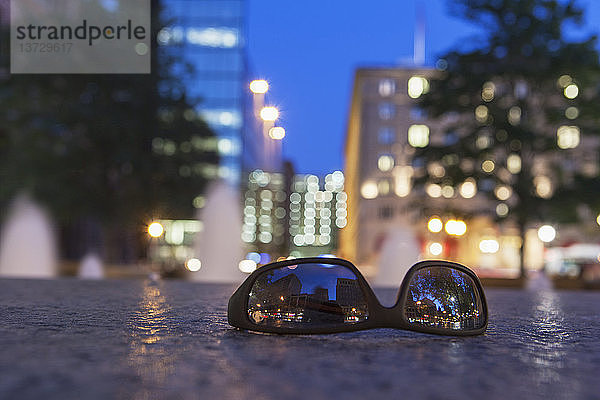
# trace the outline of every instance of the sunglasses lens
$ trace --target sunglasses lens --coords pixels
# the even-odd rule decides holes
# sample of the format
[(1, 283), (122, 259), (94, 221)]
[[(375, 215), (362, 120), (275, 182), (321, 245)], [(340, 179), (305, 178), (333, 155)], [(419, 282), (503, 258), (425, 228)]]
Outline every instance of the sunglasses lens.
[(272, 327), (286, 327), (298, 329), (310, 329), (362, 322), (368, 318), (368, 309), (366, 299), (359, 285), (357, 277), (354, 272), (345, 266), (323, 263), (302, 263), (270, 270), (258, 276), (250, 292), (247, 310), (250, 320), (257, 325)]
[(452, 331), (467, 331), (481, 328), (485, 322), (484, 308), (477, 286), (471, 277), (460, 270), (444, 266), (423, 267), (412, 276), (409, 286), (404, 311), (406, 319), (409, 323), (426, 327), (446, 329)]

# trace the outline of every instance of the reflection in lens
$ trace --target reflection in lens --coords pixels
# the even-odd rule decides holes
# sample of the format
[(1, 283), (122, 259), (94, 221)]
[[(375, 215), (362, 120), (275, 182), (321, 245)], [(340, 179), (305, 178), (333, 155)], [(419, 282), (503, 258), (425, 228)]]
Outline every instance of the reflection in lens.
[(482, 302), (473, 279), (465, 273), (453, 268), (441, 266), (437, 267), (428, 267), (418, 270), (412, 277), (410, 282), (404, 310), (405, 316), (409, 323), (430, 327), (454, 330), (472, 330), (480, 328), (484, 325), (485, 319)]
[(311, 263), (293, 265), (270, 270), (258, 276), (250, 292), (248, 303), (248, 314), (251, 321), (258, 325), (264, 326), (298, 328), (311, 328), (325, 326), (349, 324), (365, 321), (368, 317), (368, 309), (365, 297), (359, 285), (357, 277), (349, 268), (339, 265), (326, 263), (322, 264)]

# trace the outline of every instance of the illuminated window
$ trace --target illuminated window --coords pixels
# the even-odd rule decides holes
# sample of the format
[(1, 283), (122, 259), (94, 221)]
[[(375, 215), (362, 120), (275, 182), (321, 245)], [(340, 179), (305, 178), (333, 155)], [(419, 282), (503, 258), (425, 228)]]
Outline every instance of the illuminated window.
[(411, 146), (416, 147), (426, 147), (429, 143), (429, 127), (425, 125), (411, 125), (408, 130), (408, 141)]
[(393, 128), (389, 127), (383, 127), (379, 129), (378, 136), (378, 141), (380, 144), (387, 145), (393, 144), (395, 141), (395, 132)]
[(381, 155), (378, 159), (378, 169), (384, 172), (390, 171), (394, 166), (394, 160), (393, 156), (389, 155)]
[(390, 192), (390, 181), (386, 179), (383, 179), (379, 181), (377, 185), (378, 193), (381, 195), (388, 195)]
[(426, 78), (417, 76), (412, 76), (408, 81), (408, 95), (412, 98), (419, 98), (422, 94), (426, 94), (429, 90), (429, 83)]
[(415, 106), (410, 109), (410, 118), (415, 121), (421, 121), (425, 119), (426, 117), (426, 113), (422, 108)]
[[(186, 32), (186, 38), (188, 43), (195, 45), (207, 47), (213, 47), (230, 48), (235, 47), (238, 43), (238, 32), (236, 29), (222, 28), (188, 28)], [(167, 37), (167, 33), (163, 33), (163, 42), (168, 42)]]
[(399, 166), (394, 168), (394, 171), (393, 171), (395, 179), (395, 194), (400, 197), (405, 197), (409, 195), (411, 190), (411, 182), (414, 171), (411, 166)]
[(394, 104), (388, 103), (381, 103), (378, 109), (379, 117), (384, 120), (389, 120), (393, 118), (395, 114), (395, 108)]
[(217, 126), (224, 126), (233, 128), (237, 128), (241, 127), (242, 121), (242, 117), (240, 112), (236, 110), (206, 109), (208, 110), (202, 110), (201, 113), (202, 118), (210, 125)]
[(378, 191), (378, 187), (376, 183), (372, 181), (367, 181), (362, 185), (361, 190), (361, 195), (366, 199), (373, 199), (377, 197), (379, 193)]
[(379, 94), (383, 97), (387, 97), (393, 95), (395, 92), (396, 86), (395, 88), (395, 83), (393, 80), (389, 79), (382, 79), (384, 80), (380, 80), (378, 91), (379, 89)]

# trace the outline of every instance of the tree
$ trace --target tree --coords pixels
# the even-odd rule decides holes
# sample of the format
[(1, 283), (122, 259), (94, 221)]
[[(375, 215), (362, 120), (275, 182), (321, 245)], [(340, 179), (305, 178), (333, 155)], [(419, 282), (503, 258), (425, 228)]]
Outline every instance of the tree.
[[(187, 97), (183, 77), (174, 73), (173, 65), (186, 63), (174, 52), (168, 52), (158, 48), (156, 36), (166, 22), (161, 16), (158, 1), (152, 0), (152, 73), (147, 75), (14, 75), (0, 79), (0, 176), (0, 202), (4, 207), (18, 192), (25, 191), (48, 207), (61, 225), (68, 226), (83, 220), (97, 221), (102, 225), (109, 250), (117, 244), (125, 232), (139, 232), (141, 226), (153, 217), (188, 218), (193, 216), (193, 199), (202, 193), (207, 182), (206, 166), (214, 166), (218, 161), (214, 134), (198, 116), (195, 110), (198, 100)], [(120, 257), (113, 252), (106, 257), (117, 261)]]
[[(561, 2), (553, 0), (455, 0), (451, 3), (453, 12), (480, 26), (486, 37), (467, 42), (471, 48), (454, 50), (442, 56), (440, 77), (431, 82), (430, 91), (422, 97), (420, 104), (429, 116), (442, 120), (443, 140), (417, 151), (416, 157), (430, 166), (432, 162), (437, 168), (429, 168), (416, 183), (423, 185), (434, 183), (459, 187), (465, 180), (476, 184), (479, 195), (489, 198), (495, 218), (515, 223), (524, 239), (525, 228), (557, 214), (565, 221), (573, 221), (576, 216), (573, 211), (584, 198), (572, 195), (586, 190), (579, 184), (598, 175), (597, 153), (600, 133), (600, 111), (596, 105), (600, 99), (600, 68), (595, 35), (578, 42), (566, 41), (563, 28), (567, 24), (581, 24), (583, 13), (573, 1)], [(462, 211), (468, 214), (482, 210)]]

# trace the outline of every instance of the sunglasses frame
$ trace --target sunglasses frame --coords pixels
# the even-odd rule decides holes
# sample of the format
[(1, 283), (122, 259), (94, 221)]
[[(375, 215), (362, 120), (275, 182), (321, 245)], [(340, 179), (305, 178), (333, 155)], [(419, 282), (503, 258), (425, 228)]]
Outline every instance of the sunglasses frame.
[[(360, 271), (349, 261), (338, 258), (309, 257), (292, 259), (271, 263), (258, 268), (250, 275), (232, 295), (228, 304), (228, 323), (233, 326), (242, 329), (269, 333), (286, 334), (318, 334), (348, 332), (379, 328), (393, 328), (440, 335), (461, 336), (481, 335), (486, 329), (488, 324), (488, 310), (485, 295), (480, 281), (476, 274), (467, 267), (457, 263), (443, 260), (427, 260), (418, 262), (409, 269), (402, 281), (396, 302), (392, 307), (386, 307), (381, 304)], [(366, 299), (369, 313), (368, 318), (364, 321), (354, 323), (304, 329), (285, 327), (272, 327), (258, 325), (251, 321), (248, 315), (248, 306), (249, 294), (257, 278), (267, 271), (298, 264), (326, 264), (324, 263), (347, 267), (356, 275), (359, 285)], [(435, 266), (449, 267), (464, 273), (472, 279), (480, 297), (483, 309), (484, 323), (480, 328), (465, 331), (423, 326), (409, 323), (406, 317), (402, 306), (405, 302), (408, 295), (409, 283), (415, 273), (424, 268)]]

